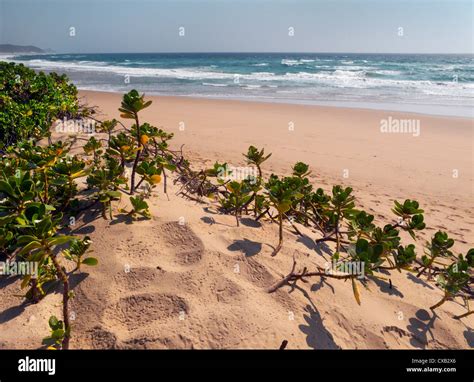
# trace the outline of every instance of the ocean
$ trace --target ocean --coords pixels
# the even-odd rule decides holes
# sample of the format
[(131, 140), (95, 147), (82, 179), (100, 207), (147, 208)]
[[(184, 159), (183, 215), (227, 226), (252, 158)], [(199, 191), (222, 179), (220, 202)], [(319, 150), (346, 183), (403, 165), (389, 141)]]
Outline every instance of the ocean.
[(383, 109), (468, 117), (474, 117), (474, 55), (359, 54), (235, 53), (139, 53), (117, 53), (113, 54), (51, 54), (10, 56), (2, 60), (21, 62), (34, 69), (68, 74), (79, 89), (113, 92), (126, 92), (133, 88), (148, 94), (172, 96), (185, 96), (297, 103)]

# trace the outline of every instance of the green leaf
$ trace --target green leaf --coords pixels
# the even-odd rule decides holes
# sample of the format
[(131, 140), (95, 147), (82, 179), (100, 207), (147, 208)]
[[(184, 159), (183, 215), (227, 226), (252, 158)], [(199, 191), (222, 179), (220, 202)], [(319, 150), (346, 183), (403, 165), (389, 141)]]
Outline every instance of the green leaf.
[(88, 175), (88, 171), (86, 170), (82, 170), (80, 171), (70, 175), (70, 179), (75, 179)]
[(73, 236), (69, 236), (63, 235), (65, 236), (60, 236), (54, 237), (48, 240), (48, 244), (52, 246), (54, 246), (64, 244), (75, 239), (77, 239)]
[(278, 204), (277, 203), (276, 207), (279, 213), (282, 214), (286, 213), (291, 207), (291, 202), (282, 202)]
[(51, 337), (56, 340), (62, 340), (64, 337), (65, 331), (62, 329), (56, 329), (51, 333)]
[(5, 225), (10, 223), (15, 220), (15, 216), (7, 216), (3, 217), (0, 217), (0, 227), (4, 226)]
[(120, 198), (122, 194), (120, 193), (122, 192), (116, 191), (107, 191), (107, 195), (108, 195), (113, 198)]
[(110, 201), (110, 200), (109, 196), (105, 195), (101, 195), (99, 199), (100, 202), (102, 203), (106, 203)]
[(8, 195), (9, 196), (14, 196), (14, 191), (10, 184), (5, 181), (1, 180), (3, 181), (0, 181), (0, 192), (2, 192)]
[(59, 321), (58, 320), (56, 316), (51, 316), (49, 319), (49, 324), (50, 328), (54, 330), (58, 328)]
[(98, 260), (96, 258), (92, 257), (88, 257), (82, 261), (82, 265), (83, 264), (90, 266), (94, 266), (98, 264)]
[(27, 275), (27, 277), (26, 275), (22, 281), (21, 286), (20, 284), (21, 289), (23, 289), (27, 286), (31, 279), (31, 275)]
[(17, 238), (17, 244), (21, 245), (22, 244), (30, 243), (31, 242), (38, 241), (38, 238), (34, 236), (30, 235), (22, 235)]
[(41, 247), (41, 243), (37, 241), (34, 241), (29, 243), (18, 252), (17, 256), (22, 256), (29, 253), (33, 250)]

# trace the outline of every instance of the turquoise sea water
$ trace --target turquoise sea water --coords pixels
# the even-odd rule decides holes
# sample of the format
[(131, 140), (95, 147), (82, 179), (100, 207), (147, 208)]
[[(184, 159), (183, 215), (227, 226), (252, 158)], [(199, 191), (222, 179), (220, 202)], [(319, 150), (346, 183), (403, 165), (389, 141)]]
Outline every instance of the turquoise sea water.
[(147, 53), (137, 54), (58, 54), (11, 56), (7, 60), (17, 61), (38, 70), (66, 73), (80, 89), (124, 92), (134, 88), (150, 94), (258, 100), (284, 102), (384, 108), (464, 116), (471, 116), (474, 108), (474, 55), (409, 55), (387, 54), (265, 54), (231, 53), (169, 54)]

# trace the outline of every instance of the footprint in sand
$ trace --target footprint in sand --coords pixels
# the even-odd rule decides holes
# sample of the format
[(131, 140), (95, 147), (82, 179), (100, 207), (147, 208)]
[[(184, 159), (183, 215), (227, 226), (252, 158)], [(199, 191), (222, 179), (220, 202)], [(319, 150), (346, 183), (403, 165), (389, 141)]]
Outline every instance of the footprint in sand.
[(96, 326), (91, 329), (87, 331), (85, 336), (88, 340), (87, 342), (91, 344), (93, 349), (112, 349), (116, 348), (116, 344), (117, 340), (116, 335), (112, 333), (99, 326)]
[(189, 314), (189, 307), (185, 300), (179, 296), (166, 294), (154, 293), (146, 293), (144, 294), (136, 294), (126, 297), (121, 298), (117, 303), (110, 306), (105, 315), (105, 322), (116, 322), (121, 325), (123, 325), (129, 330), (143, 329), (154, 324), (155, 321), (161, 321), (173, 319), (178, 320), (182, 314)]
[(223, 303), (228, 303), (233, 304), (244, 299), (243, 291), (241, 287), (231, 280), (226, 278), (220, 278), (216, 284), (213, 288), (217, 301)]
[(147, 285), (151, 284), (156, 283), (159, 276), (165, 272), (161, 269), (150, 267), (132, 267), (122, 271), (115, 275), (114, 280), (116, 284), (119, 289), (123, 289), (127, 291), (135, 291)]
[(175, 334), (168, 336), (163, 337), (151, 336), (138, 336), (130, 339), (123, 342), (123, 345), (119, 345), (118, 348), (123, 349), (192, 349), (193, 345), (192, 341), (188, 338), (180, 334)]
[(116, 251), (119, 257), (124, 257), (128, 258), (132, 260), (142, 261), (148, 258), (152, 255), (149, 246), (145, 243), (141, 241), (135, 241), (132, 237), (128, 237), (122, 240), (117, 247)]
[(265, 266), (262, 265), (254, 259), (250, 258), (240, 259), (238, 259), (239, 270), (242, 275), (249, 281), (257, 286), (262, 287), (267, 287), (273, 284), (275, 281), (274, 277), (269, 273)]
[(166, 257), (170, 254), (173, 256), (172, 261), (179, 265), (185, 266), (197, 264), (202, 259), (204, 252), (204, 246), (201, 240), (188, 225), (182, 225), (177, 222), (169, 222), (156, 227), (159, 245), (166, 248), (159, 252)]

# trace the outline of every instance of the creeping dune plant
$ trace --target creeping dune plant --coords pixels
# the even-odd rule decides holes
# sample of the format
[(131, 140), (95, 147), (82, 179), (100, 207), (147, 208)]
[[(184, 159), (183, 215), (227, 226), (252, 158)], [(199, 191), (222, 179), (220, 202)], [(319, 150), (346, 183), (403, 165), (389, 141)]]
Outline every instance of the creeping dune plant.
[[(401, 231), (408, 233), (415, 242), (419, 233), (426, 228), (424, 211), (416, 200), (407, 199), (402, 203), (395, 200), (392, 210), (396, 218), (380, 227), (375, 223), (374, 216), (356, 207), (356, 200), (351, 187), (334, 186), (328, 196), (321, 187), (314, 190), (309, 179), (311, 172), (307, 164), (299, 162), (292, 167), (292, 176), (281, 178), (272, 174), (265, 183), (261, 165), (270, 155), (264, 156), (263, 151), (251, 146), (245, 156), (248, 162), (257, 166), (259, 175), (257, 183), (265, 185), (263, 189), (257, 188), (249, 199), (249, 192), (239, 195), (241, 185), (237, 182), (231, 184), (230, 193), (217, 187), (220, 204), (225, 207), (223, 211), (238, 216), (253, 203), (257, 220), (267, 218), (272, 222), (276, 221), (278, 225), (278, 244), (271, 255), (276, 255), (283, 247), (283, 233), (285, 220), (294, 229), (296, 234), (302, 235), (295, 224), (306, 226), (321, 234), (316, 243), (328, 241), (334, 242), (335, 248), (332, 258), (336, 265), (335, 269), (321, 269), (296, 271), (296, 262), (294, 262), (291, 272), (281, 280), (269, 288), (269, 292), (273, 292), (285, 285), (295, 283), (299, 280), (305, 281), (310, 277), (315, 277), (351, 280), (353, 293), (358, 304), (362, 303), (359, 285), (366, 287), (368, 279), (379, 279), (391, 282), (389, 273), (393, 270), (415, 272), (419, 278), (427, 272), (429, 279), (437, 275), (437, 283), (443, 291), (443, 298), (431, 308), (435, 309), (449, 299), (460, 297), (466, 301), (467, 313), (455, 318), (461, 318), (472, 314), (467, 302), (472, 295), (471, 286), (474, 249), (470, 250), (466, 256), (454, 257), (450, 249), (455, 243), (443, 232), (437, 232), (426, 247), (426, 254), (419, 256), (415, 243), (402, 244)], [(220, 165), (217, 162), (213, 169), (208, 170), (207, 174), (214, 174)], [(356, 273), (349, 271), (354, 264), (359, 265)]]

